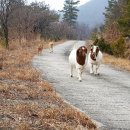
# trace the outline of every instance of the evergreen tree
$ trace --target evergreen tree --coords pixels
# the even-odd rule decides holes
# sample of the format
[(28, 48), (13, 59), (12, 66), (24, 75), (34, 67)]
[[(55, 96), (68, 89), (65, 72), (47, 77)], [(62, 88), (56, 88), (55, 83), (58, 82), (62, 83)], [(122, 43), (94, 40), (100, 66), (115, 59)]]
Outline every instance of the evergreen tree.
[(125, 5), (123, 7), (122, 15), (120, 19), (119, 18), (118, 22), (121, 28), (121, 30), (124, 36), (125, 35), (130, 35), (130, 0), (123, 0), (125, 1)]
[(105, 28), (106, 38), (109, 42), (113, 42), (111, 41), (115, 40), (119, 37), (120, 33), (118, 22), (118, 20), (121, 16), (121, 9), (119, 4), (117, 0), (108, 0), (108, 7), (105, 8), (106, 10), (104, 14), (105, 16)]
[(115, 21), (120, 17), (121, 13), (121, 11), (117, 0), (108, 0), (108, 7), (105, 8), (106, 10), (105, 14), (104, 12), (105, 18), (105, 20), (106, 24), (110, 24), (114, 21)]
[(78, 1), (73, 2), (75, 1), (73, 0), (65, 0), (64, 7), (62, 13), (63, 11), (63, 21), (69, 23), (67, 24), (74, 25), (75, 24), (78, 16), (77, 13), (79, 10), (77, 8), (77, 4), (80, 2)]

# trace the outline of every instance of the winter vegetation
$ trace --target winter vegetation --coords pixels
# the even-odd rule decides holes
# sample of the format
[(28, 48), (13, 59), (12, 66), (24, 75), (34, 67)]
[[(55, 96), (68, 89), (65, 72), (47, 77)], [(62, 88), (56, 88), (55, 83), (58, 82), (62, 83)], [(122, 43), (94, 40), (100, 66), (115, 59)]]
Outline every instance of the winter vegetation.
[(65, 1), (64, 8), (62, 11), (64, 12), (64, 16), (62, 21), (60, 21), (60, 17), (59, 12), (52, 10), (50, 10), (49, 6), (44, 3), (46, 2), (34, 2), (29, 5), (27, 5), (25, 0), (1, 0), (0, 3), (0, 43), (6, 47), (7, 48), (9, 48), (9, 46), (12, 42), (17, 40), (19, 43), (24, 42), (31, 40), (41, 39), (48, 40), (55, 40), (55, 41), (63, 39), (78, 39), (86, 39), (86, 37), (88, 37), (89, 32), (88, 34), (89, 29), (88, 26), (84, 25), (79, 25), (81, 24), (76, 23), (78, 10), (76, 7), (79, 1), (75, 2), (68, 0)]
[(78, 16), (77, 13), (79, 11), (76, 6), (80, 1), (66, 0), (65, 0), (64, 7), (62, 11), (63, 13), (63, 21), (67, 22), (69, 25), (73, 25), (73, 27), (76, 22)]
[[(10, 45), (10, 50), (0, 48), (0, 52), (2, 52), (3, 56), (3, 66), (1, 71), (0, 69), (0, 129), (7, 130), (11, 129), (14, 130), (53, 130), (61, 130), (63, 129), (68, 130), (83, 129), (92, 130), (96, 130), (96, 125), (88, 117), (84, 115), (84, 113), (78, 111), (64, 102), (58, 95), (55, 90), (50, 84), (43, 80), (40, 74), (37, 70), (33, 68), (31, 63), (32, 59), (37, 53), (37, 44), (42, 44), (39, 42), (30, 42), (23, 44), (19, 45), (17, 42)], [(48, 47), (48, 43), (44, 43), (43, 48), (44, 49)]]
[[(56, 92), (50, 84), (44, 81), (41, 77), (40, 73), (32, 67), (31, 62), (33, 57), (37, 54), (41, 54), (41, 51), (48, 47), (49, 43), (53, 42), (55, 44), (60, 40), (85, 40), (91, 36), (94, 41), (94, 45), (98, 45), (102, 52), (107, 53), (111, 55), (107, 55), (106, 53), (104, 63), (110, 63), (116, 66), (122, 63), (121, 68), (125, 69), (127, 65), (127, 70), (130, 70), (130, 62), (127, 61), (130, 60), (130, 0), (108, 0), (108, 7), (105, 8), (104, 13), (105, 21), (104, 25), (93, 28), (90, 32), (89, 24), (77, 22), (79, 9), (77, 5), (80, 1), (69, 0), (65, 0), (64, 7), (61, 11), (63, 14), (63, 18), (64, 19), (60, 20), (60, 12), (50, 9), (48, 5), (44, 2), (34, 2), (30, 4), (27, 4), (27, 0), (0, 0), (0, 120), (0, 129), (32, 130), (44, 129), (47, 130), (63, 130), (84, 130), (82, 129), (91, 130), (96, 130), (97, 126), (87, 117), (82, 113), (76, 110), (67, 104), (58, 96)], [(87, 16), (93, 20), (94, 16)]]
[[(88, 26), (76, 24), (76, 15), (75, 10), (79, 11), (74, 7), (75, 18), (69, 18), (72, 19), (71, 23), (67, 20), (59, 21), (59, 12), (50, 9), (48, 5), (44, 2), (34, 2), (28, 5), (26, 0), (0, 0), (0, 129), (7, 130), (5, 129), (20, 130), (38, 130), (42, 129), (49, 130), (63, 130), (78, 130), (83, 129), (92, 130), (96, 130), (97, 126), (83, 113), (78, 111), (69, 105), (64, 102), (58, 95), (54, 88), (48, 83), (43, 80), (40, 74), (37, 70), (33, 68), (31, 62), (34, 55), (38, 54), (40, 55), (42, 50), (48, 47), (49, 43), (53, 42), (54, 44), (58, 43), (55, 41), (70, 39), (85, 39), (89, 34), (87, 30)], [(72, 7), (77, 3), (71, 2)], [(71, 16), (74, 13), (69, 12)]]
[(104, 25), (102, 25), (99, 29), (95, 28), (93, 30), (92, 37), (94, 40), (94, 44), (99, 46), (103, 52), (105, 52), (114, 56), (118, 58), (124, 58), (130, 60), (130, 23), (129, 25), (130, 19), (130, 0), (108, 0), (108, 7), (106, 7), (104, 11), (105, 21)]

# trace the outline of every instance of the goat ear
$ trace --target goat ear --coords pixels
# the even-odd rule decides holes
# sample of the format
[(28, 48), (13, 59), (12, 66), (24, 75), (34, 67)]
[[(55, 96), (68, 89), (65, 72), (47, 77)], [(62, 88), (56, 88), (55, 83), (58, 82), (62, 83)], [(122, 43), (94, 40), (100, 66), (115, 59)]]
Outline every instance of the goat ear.
[(87, 53), (87, 48), (85, 48), (85, 52)]
[(87, 49), (84, 45), (84, 49), (85, 53), (87, 53)]
[(93, 50), (93, 46), (91, 46), (91, 53)]
[(98, 52), (100, 50), (98, 46), (97, 47)]
[(96, 56), (97, 56), (100, 49), (99, 48), (98, 46), (96, 49)]
[(77, 54), (78, 56), (81, 51), (81, 49), (79, 49), (77, 50)]

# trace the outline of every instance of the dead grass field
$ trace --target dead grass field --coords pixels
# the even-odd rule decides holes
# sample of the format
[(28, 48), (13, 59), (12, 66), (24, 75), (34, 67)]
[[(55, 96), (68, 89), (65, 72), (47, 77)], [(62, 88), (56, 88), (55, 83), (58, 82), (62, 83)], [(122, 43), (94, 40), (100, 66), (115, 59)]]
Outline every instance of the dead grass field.
[(115, 68), (122, 70), (130, 71), (130, 60), (121, 58), (117, 58), (113, 56), (106, 54), (104, 54), (103, 57), (103, 63), (106, 64), (110, 65)]
[[(63, 101), (57, 94), (51, 85), (43, 80), (40, 75), (38, 71), (31, 66), (31, 61), (33, 57), (37, 54), (38, 46), (42, 42), (31, 42), (29, 43), (23, 44), (20, 46), (17, 44), (11, 44), (9, 52), (1, 47), (0, 52), (2, 68), (0, 70), (0, 130), (96, 130), (97, 128), (95, 124), (87, 117), (83, 113), (79, 112), (67, 104), (63, 102)], [(48, 47), (48, 44), (44, 44), (43, 48)]]

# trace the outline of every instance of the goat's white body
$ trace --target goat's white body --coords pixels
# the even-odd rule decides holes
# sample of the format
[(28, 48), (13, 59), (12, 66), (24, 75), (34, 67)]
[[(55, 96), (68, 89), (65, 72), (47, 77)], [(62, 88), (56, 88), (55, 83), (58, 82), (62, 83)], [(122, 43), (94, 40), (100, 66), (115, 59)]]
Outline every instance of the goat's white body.
[(50, 53), (53, 53), (53, 45), (54, 47), (53, 42), (51, 42), (49, 43)]
[(99, 51), (97, 56), (96, 59), (96, 60), (91, 59), (90, 54), (91, 56), (91, 51), (88, 55), (88, 65), (90, 68), (90, 73), (99, 74), (99, 67), (102, 61), (102, 58), (103, 56), (101, 51)]
[(78, 50), (74, 49), (73, 49), (70, 54), (69, 57), (70, 71), (70, 75), (72, 78), (73, 74), (73, 69), (75, 68), (77, 72), (77, 74), (79, 81), (82, 81), (82, 73), (85, 65), (81, 65), (77, 63), (76, 56), (76, 51)]

